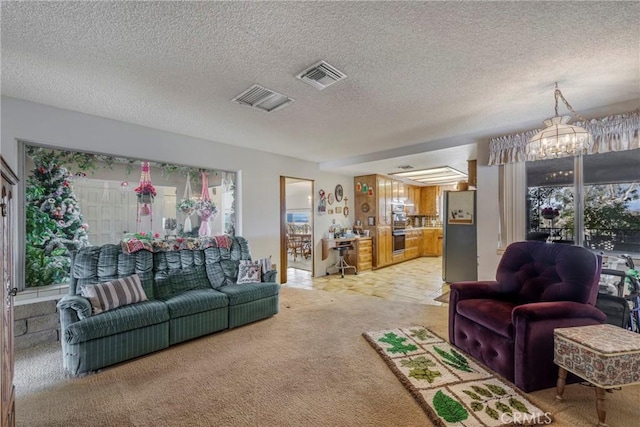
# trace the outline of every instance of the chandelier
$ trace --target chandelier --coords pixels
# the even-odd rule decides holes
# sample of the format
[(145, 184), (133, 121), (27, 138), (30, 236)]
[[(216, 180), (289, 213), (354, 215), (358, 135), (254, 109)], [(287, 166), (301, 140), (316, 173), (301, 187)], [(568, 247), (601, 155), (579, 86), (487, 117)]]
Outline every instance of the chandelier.
[(546, 128), (534, 135), (529, 141), (526, 147), (527, 160), (541, 160), (572, 156), (580, 154), (586, 154), (593, 144), (593, 139), (591, 134), (584, 128), (577, 126), (569, 125), (570, 116), (559, 116), (558, 109), (558, 99), (562, 100), (566, 107), (570, 111), (580, 120), (585, 121), (587, 120), (580, 116), (567, 101), (558, 88), (556, 82), (554, 91), (555, 101), (555, 116), (544, 121)]

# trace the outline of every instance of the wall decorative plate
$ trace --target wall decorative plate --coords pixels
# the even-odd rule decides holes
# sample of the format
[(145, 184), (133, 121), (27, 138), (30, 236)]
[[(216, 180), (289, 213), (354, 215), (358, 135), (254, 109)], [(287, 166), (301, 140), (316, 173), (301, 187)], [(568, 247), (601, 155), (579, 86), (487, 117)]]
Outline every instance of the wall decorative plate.
[(366, 202), (362, 204), (361, 207), (362, 212), (366, 213), (369, 212), (370, 208), (370, 205)]
[(355, 191), (357, 192), (361, 192), (362, 190), (362, 184), (359, 182), (357, 182), (355, 187)]
[(335, 188), (335, 198), (337, 202), (341, 202), (343, 198), (343, 189), (342, 185), (338, 184)]
[(329, 205), (332, 205), (334, 202), (334, 197), (333, 193), (329, 193), (327, 197), (327, 201)]

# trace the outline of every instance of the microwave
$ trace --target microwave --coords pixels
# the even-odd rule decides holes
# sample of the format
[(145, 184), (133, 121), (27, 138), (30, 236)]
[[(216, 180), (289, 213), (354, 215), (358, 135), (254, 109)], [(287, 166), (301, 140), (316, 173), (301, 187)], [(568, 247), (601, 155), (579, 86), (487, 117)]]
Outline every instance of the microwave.
[(403, 204), (399, 204), (393, 203), (392, 206), (392, 212), (395, 214), (404, 214), (405, 212), (405, 205)]

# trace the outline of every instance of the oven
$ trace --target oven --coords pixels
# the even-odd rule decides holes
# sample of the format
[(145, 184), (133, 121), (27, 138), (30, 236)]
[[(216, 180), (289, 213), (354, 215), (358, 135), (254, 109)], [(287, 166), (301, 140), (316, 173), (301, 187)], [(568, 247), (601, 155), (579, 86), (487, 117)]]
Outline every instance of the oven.
[(392, 232), (392, 240), (393, 244), (392, 247), (393, 253), (399, 253), (404, 252), (405, 248), (405, 229), (394, 229)]

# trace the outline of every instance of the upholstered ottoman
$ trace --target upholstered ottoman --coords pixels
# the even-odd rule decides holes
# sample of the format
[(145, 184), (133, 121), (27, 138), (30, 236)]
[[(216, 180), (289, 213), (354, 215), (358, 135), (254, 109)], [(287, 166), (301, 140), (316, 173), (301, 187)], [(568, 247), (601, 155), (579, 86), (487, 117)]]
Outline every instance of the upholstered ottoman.
[(554, 361), (559, 367), (559, 372), (557, 384), (557, 397), (560, 401), (564, 392), (567, 370), (589, 382), (595, 386), (597, 400), (596, 407), (599, 420), (599, 426), (606, 426), (605, 390), (626, 385), (640, 384), (640, 335), (616, 326), (605, 324), (599, 325), (554, 329)]

